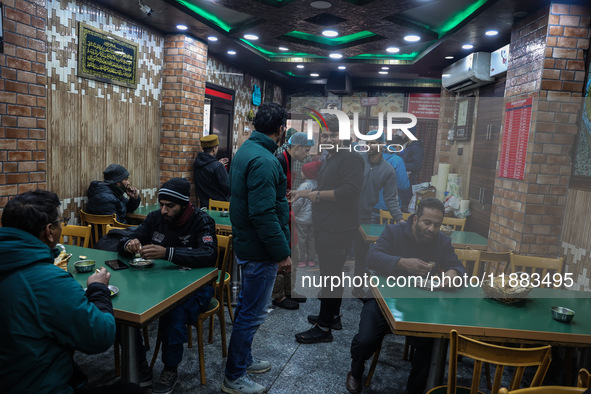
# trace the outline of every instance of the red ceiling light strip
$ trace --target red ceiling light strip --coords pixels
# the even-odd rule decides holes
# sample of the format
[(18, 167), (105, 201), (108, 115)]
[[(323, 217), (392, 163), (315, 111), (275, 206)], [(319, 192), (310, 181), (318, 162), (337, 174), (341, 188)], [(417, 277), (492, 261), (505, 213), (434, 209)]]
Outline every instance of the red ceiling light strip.
[(233, 97), (232, 95), (215, 90), (210, 88), (206, 88), (205, 90), (205, 94), (208, 95), (218, 97), (227, 100), (232, 101)]

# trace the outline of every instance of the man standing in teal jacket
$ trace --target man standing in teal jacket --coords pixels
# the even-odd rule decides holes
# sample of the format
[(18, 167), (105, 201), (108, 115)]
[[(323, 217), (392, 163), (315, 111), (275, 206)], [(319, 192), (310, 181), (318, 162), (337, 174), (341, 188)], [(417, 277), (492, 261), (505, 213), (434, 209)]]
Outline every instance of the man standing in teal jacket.
[[(88, 277), (86, 291), (66, 272), (52, 263), (59, 252), (55, 247), (60, 237), (62, 219), (58, 209), (60, 203), (57, 194), (42, 190), (35, 190), (16, 196), (9, 201), (4, 209), (0, 231), (0, 296), (0, 384), (1, 393), (73, 393), (73, 389), (68, 383), (74, 372), (73, 351), (77, 350), (91, 354), (105, 352), (115, 341), (115, 322), (108, 286), (110, 275), (104, 268)], [(118, 387), (105, 388), (106, 392), (134, 392), (134, 386), (122, 388), (120, 384)]]
[(246, 373), (260, 373), (268, 371), (272, 366), (268, 361), (258, 360), (252, 356), (251, 349), (253, 338), (258, 328), (265, 321), (267, 305), (272, 293), (277, 271), (284, 273), (291, 271), (291, 261), (289, 244), (289, 205), (286, 197), (287, 179), (278, 160), (274, 155), (285, 129), (288, 114), (285, 109), (274, 103), (265, 103), (260, 106), (253, 123), (255, 130), (250, 137), (238, 150), (232, 162), (230, 170), (230, 187), (231, 191), (230, 212), (236, 257), (242, 270), (241, 289), (235, 311), (235, 319), (229, 347), (224, 379), (222, 385), (222, 391), (229, 393), (262, 393), (266, 391), (265, 387), (251, 380)]

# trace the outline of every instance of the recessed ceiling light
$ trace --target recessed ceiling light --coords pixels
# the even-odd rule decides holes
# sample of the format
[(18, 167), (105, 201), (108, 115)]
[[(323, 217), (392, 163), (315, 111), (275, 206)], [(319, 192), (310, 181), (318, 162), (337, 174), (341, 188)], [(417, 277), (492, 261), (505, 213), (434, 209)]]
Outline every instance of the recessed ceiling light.
[(419, 41), (421, 39), (420, 36), (416, 35), (408, 35), (404, 37), (405, 42), (406, 41), (413, 42)]
[(442, 77), (446, 78), (450, 76), (450, 74), (442, 74)]
[(379, 71), (379, 74), (386, 75), (389, 73), (386, 71)]
[(233, 50), (229, 50), (228, 49), (227, 54), (231, 55), (235, 55), (236, 53), (237, 52)]
[(259, 37), (253, 34), (245, 34), (243, 37), (248, 40), (258, 40), (259, 38)]
[(326, 37), (336, 37), (340, 34), (337, 31), (328, 29), (330, 30), (325, 30), (321, 33)]
[(395, 47), (388, 47), (386, 50), (387, 52), (392, 53), (397, 53), (401, 50), (399, 48)]
[(466, 49), (466, 50), (474, 48), (473, 47), (473, 45), (471, 44), (464, 44), (462, 47), (462, 49)]
[(300, 69), (303, 69), (304, 67), (304, 65), (300, 64), (299, 63), (296, 67)]
[(281, 51), (287, 51), (290, 50), (286, 47), (279, 47), (277, 48)]
[(486, 31), (485, 34), (487, 36), (496, 36), (498, 33), (498, 31), (494, 30), (488, 30), (490, 31)]
[(329, 57), (335, 59), (340, 59), (344, 56), (342, 54), (338, 53), (333, 53), (329, 54)]
[(218, 41), (218, 38), (215, 36), (209, 36), (207, 39), (210, 41), (214, 42)]
[(389, 67), (385, 66), (381, 67), (382, 70), (389, 70)]
[(319, 77), (319, 74), (317, 73), (311, 73), (310, 76), (313, 77)]
[(452, 56), (447, 56), (444, 58), (450, 60), (453, 59), (455, 58)]
[(310, 3), (310, 6), (317, 9), (327, 9), (331, 7), (332, 5), (330, 2), (326, 1), (313, 1), (314, 2)]
[(177, 29), (182, 30), (186, 30), (189, 28), (185, 25), (180, 24), (176, 26)]
[(346, 68), (346, 66), (339, 66), (338, 69), (343, 70), (347, 69)]

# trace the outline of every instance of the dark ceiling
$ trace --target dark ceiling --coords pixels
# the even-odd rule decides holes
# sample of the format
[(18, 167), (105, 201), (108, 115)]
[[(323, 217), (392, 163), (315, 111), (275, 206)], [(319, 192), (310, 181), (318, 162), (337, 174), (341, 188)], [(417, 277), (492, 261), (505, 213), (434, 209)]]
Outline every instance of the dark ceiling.
[[(288, 86), (324, 84), (330, 71), (338, 71), (338, 66), (345, 66), (354, 87), (368, 87), (393, 86), (414, 88), (439, 86), (443, 68), (473, 52), (480, 51), (491, 52), (509, 43), (512, 23), (548, 5), (548, 0), (326, 0), (322, 1), (306, 0), (140, 0), (94, 0), (100, 4), (165, 34), (187, 34), (208, 43), (209, 54), (221, 60), (254, 74)], [(334, 29), (340, 34), (334, 38), (323, 37), (322, 32), (327, 29)], [(421, 39), (416, 42), (404, 41), (406, 35), (418, 35)], [(245, 39), (244, 34), (253, 34), (259, 37), (256, 41)], [(148, 16), (141, 8), (141, 4), (151, 8), (152, 12)], [(342, 59), (329, 58), (330, 53), (342, 54)], [(490, 37), (484, 33), (493, 29), (499, 33)], [(396, 53), (387, 52), (388, 47), (395, 47), (400, 50)], [(179, 23), (189, 28), (184, 32), (177, 29)], [(462, 49), (463, 44), (473, 44), (473, 49)], [(216, 42), (208, 41), (210, 35), (219, 38)], [(235, 55), (227, 54), (228, 49), (236, 51)]]

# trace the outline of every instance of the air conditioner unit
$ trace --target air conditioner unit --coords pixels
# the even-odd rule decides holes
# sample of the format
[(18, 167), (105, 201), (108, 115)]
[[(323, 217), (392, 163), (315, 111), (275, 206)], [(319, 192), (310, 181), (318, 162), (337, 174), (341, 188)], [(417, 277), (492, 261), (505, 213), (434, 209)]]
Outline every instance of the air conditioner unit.
[(494, 78), (490, 76), (490, 53), (482, 52), (475, 52), (454, 63), (443, 70), (442, 79), (442, 85), (450, 91), (459, 92), (475, 88), (493, 82)]

